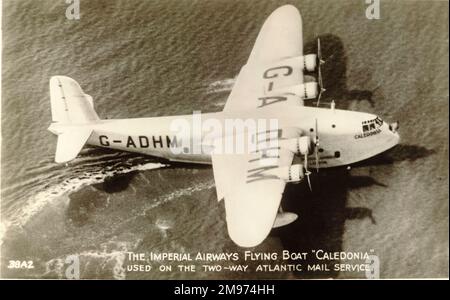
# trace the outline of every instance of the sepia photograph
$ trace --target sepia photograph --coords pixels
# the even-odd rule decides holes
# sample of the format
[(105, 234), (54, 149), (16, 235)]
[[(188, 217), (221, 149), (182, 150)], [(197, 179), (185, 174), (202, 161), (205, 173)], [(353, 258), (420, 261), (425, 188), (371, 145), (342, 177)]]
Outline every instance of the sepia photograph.
[[(0, 279), (248, 280), (289, 279), (442, 279), (449, 278), (448, 142), (449, 78), (448, 1), (402, 0), (53, 0), (1, 0), (1, 112)], [(180, 285), (173, 294), (272, 294), (270, 286), (238, 287), (207, 291)]]

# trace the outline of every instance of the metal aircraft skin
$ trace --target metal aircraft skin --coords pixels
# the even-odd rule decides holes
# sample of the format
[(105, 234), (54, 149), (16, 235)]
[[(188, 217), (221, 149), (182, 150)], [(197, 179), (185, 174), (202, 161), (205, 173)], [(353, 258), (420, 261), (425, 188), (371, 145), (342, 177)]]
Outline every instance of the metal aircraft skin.
[[(284, 226), (296, 220), (297, 214), (282, 212), (280, 202), (287, 182), (299, 182), (306, 178), (309, 184), (310, 165), (314, 169), (345, 166), (364, 160), (390, 149), (399, 143), (398, 123), (388, 124), (374, 114), (329, 108), (304, 106), (304, 99), (320, 98), (323, 89), (320, 67), (322, 63), (319, 44), (318, 54), (303, 55), (302, 19), (298, 9), (291, 5), (285, 5), (274, 11), (264, 23), (246, 65), (241, 70), (222, 112), (201, 114), (202, 123), (213, 122), (224, 125), (227, 120), (278, 120), (275, 138), (278, 143), (277, 154), (273, 156), (268, 148), (249, 152), (246, 144), (244, 153), (217, 153), (209, 151), (192, 151), (207, 146), (214, 148), (218, 141), (223, 141), (231, 136), (212, 137), (204, 130), (187, 134), (174, 133), (173, 123), (184, 124), (190, 128), (195, 126), (194, 115), (123, 119), (100, 119), (94, 109), (92, 100), (73, 79), (63, 76), (53, 76), (50, 81), (52, 120), (49, 130), (58, 136), (55, 159), (56, 163), (65, 163), (75, 158), (86, 144), (154, 156), (173, 161), (207, 164), (212, 164), (218, 200), (225, 199), (226, 221), (230, 238), (240, 247), (254, 247), (261, 243), (268, 235), (273, 227)], [(304, 82), (304, 72), (318, 70), (318, 82)], [(174, 151), (181, 141), (187, 141), (190, 146)], [(296, 155), (302, 160), (301, 164), (292, 165)], [(233, 132), (231, 138), (246, 134)]]

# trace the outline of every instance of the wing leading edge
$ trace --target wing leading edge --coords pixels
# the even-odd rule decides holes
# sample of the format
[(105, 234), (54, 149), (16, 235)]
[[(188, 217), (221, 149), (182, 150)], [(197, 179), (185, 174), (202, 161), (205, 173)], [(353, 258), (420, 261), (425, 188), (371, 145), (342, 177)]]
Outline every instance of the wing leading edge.
[[(267, 237), (275, 222), (280, 205), (286, 182), (291, 180), (291, 166), (293, 161), (294, 153), (289, 150), (278, 148), (278, 154), (268, 163), (265, 159), (268, 155), (266, 151), (247, 152), (243, 154), (212, 154), (212, 161), (218, 199), (224, 199), (228, 232), (231, 239), (241, 247), (253, 247), (258, 245)], [(302, 93), (298, 92), (298, 88), (303, 89), (303, 70), (307, 67), (303, 57), (302, 20), (299, 11), (293, 5), (285, 5), (274, 11), (268, 18), (262, 27), (246, 65), (241, 69), (236, 82), (224, 108), (225, 112), (248, 110), (271, 105), (303, 105)], [(298, 137), (300, 133), (287, 130), (284, 135), (280, 129), (277, 139), (282, 139)]]
[(274, 11), (267, 19), (261, 29), (255, 43), (247, 63), (242, 68), (224, 107), (224, 111), (238, 111), (257, 108), (272, 104), (285, 103), (292, 105), (302, 105), (302, 98), (296, 95), (288, 95), (276, 91), (283, 88), (295, 86), (303, 83), (303, 71), (304, 65), (300, 59), (295, 59), (303, 56), (302, 19), (298, 9), (291, 5), (285, 5)]

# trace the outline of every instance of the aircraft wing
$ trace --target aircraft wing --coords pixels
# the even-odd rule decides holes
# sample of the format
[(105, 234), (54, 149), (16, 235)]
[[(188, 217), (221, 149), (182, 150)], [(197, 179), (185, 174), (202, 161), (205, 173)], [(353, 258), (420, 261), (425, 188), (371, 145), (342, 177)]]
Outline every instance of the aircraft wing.
[[(280, 204), (286, 183), (285, 179), (280, 178), (279, 172), (280, 168), (289, 168), (293, 161), (294, 153), (286, 149), (268, 146), (264, 149), (258, 149), (254, 151), (248, 151), (248, 142), (242, 154), (211, 154), (212, 162), (218, 200), (224, 199), (228, 232), (231, 239), (238, 245), (244, 247), (252, 247), (261, 243), (268, 235), (274, 224)], [(296, 131), (283, 130), (283, 136), (278, 136), (279, 139), (289, 138), (299, 136)]]
[(285, 181), (268, 172), (280, 166), (290, 166), (294, 157), (291, 151), (281, 150), (280, 157), (275, 163), (266, 166), (262, 164), (257, 160), (259, 155), (255, 154), (237, 155), (212, 155), (213, 168), (217, 192), (220, 199), (224, 198), (225, 202), (226, 219), (229, 236), (237, 245), (244, 247), (252, 247), (261, 243), (269, 234), (274, 224), (286, 183)]
[(303, 83), (303, 70), (302, 61), (296, 58), (303, 55), (302, 20), (298, 9), (291, 5), (286, 5), (279, 8), (272, 13), (265, 22), (258, 36), (246, 65), (243, 66), (237, 78), (231, 93), (223, 110), (226, 111), (239, 111), (248, 109), (252, 109), (269, 105), (284, 103), (291, 105), (304, 105), (301, 97), (294, 95), (277, 95), (276, 90), (281, 88), (285, 88)]

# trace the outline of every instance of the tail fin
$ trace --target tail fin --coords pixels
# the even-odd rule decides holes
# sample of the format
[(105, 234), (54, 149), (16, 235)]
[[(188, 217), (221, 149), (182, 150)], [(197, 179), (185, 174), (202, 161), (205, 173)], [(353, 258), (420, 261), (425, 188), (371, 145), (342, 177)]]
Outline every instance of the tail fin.
[(53, 123), (48, 129), (58, 136), (55, 158), (55, 162), (60, 163), (68, 162), (76, 157), (86, 143), (93, 131), (89, 123), (100, 120), (94, 109), (93, 104), (92, 97), (84, 93), (78, 83), (74, 80), (68, 77), (62, 76), (53, 76), (50, 81), (50, 92), (52, 119)]
[(50, 79), (50, 93), (51, 103), (52, 119), (54, 122), (58, 122), (66, 124), (83, 123), (87, 123), (99, 120), (98, 116), (94, 109), (93, 104), (92, 97), (84, 93), (79, 84), (74, 80), (68, 77), (62, 76), (55, 76)]

